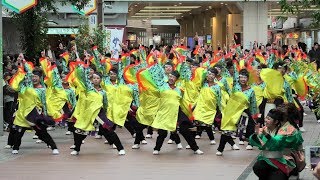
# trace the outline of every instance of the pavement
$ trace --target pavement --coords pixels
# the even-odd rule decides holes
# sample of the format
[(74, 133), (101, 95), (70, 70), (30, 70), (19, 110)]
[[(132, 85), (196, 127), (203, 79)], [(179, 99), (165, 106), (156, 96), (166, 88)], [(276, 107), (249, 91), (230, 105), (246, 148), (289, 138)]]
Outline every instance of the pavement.
[[(223, 156), (220, 157), (215, 155), (218, 145), (211, 145), (206, 133), (197, 141), (200, 148), (204, 153), (203, 155), (195, 155), (192, 150), (184, 149), (178, 151), (175, 144), (164, 144), (159, 155), (153, 155), (152, 153), (157, 134), (155, 131), (152, 139), (147, 139), (148, 145), (141, 145), (139, 149), (131, 150), (134, 140), (125, 128), (117, 128), (117, 132), (125, 148), (126, 152), (126, 156), (118, 156), (117, 150), (111, 148), (109, 144), (104, 144), (104, 139), (95, 139), (91, 136), (88, 136), (83, 145), (79, 156), (71, 156), (69, 147), (73, 144), (72, 136), (65, 135), (66, 129), (58, 128), (50, 133), (57, 144), (60, 152), (60, 155), (51, 155), (51, 150), (47, 148), (45, 144), (36, 144), (33, 138), (34, 132), (27, 132), (23, 138), (21, 147), (18, 155), (12, 155), (10, 149), (6, 149), (0, 148), (0, 180), (32, 180), (45, 179), (49, 180), (66, 179), (74, 180), (81, 179), (98, 179), (107, 178), (120, 180), (127, 179), (163, 180), (180, 179), (188, 180), (212, 178), (219, 180), (226, 180), (245, 179), (254, 180), (258, 179), (252, 171), (252, 166), (259, 152), (257, 149), (251, 150), (245, 150), (245, 146), (241, 146), (239, 151), (231, 150), (230, 144), (226, 146)], [(305, 124), (304, 127), (308, 131), (302, 134), (305, 140), (304, 145), (314, 145), (319, 140), (320, 134), (320, 126), (316, 121), (315, 116), (306, 108)], [(305, 169), (300, 175), (300, 179), (308, 180), (313, 179), (310, 169)], [(4, 147), (6, 144), (8, 133), (0, 137), (0, 147)], [(217, 131), (215, 135), (217, 143), (219, 143), (220, 135)], [(185, 140), (180, 136), (184, 147), (186, 146)]]

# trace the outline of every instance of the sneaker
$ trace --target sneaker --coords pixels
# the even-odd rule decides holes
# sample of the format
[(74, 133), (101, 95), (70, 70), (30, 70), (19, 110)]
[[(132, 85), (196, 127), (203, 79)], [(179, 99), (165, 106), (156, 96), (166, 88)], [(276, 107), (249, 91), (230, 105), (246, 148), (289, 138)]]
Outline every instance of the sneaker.
[(6, 149), (11, 149), (13, 147), (11, 145), (7, 145), (3, 148)]
[(240, 149), (235, 143), (232, 147), (233, 150), (240, 150)]
[(132, 149), (139, 149), (140, 148), (139, 144), (134, 144), (132, 147)]
[(178, 144), (177, 145), (177, 149), (179, 150), (183, 149), (183, 147), (181, 143), (180, 143)]
[(109, 143), (106, 139), (104, 142), (104, 144), (108, 144)]
[(125, 155), (125, 149), (124, 151), (123, 149), (119, 151), (118, 155)]
[(86, 142), (83, 140), (82, 143), (83, 144)]
[(52, 152), (53, 155), (58, 155), (59, 153), (58, 149), (53, 149)]
[(172, 144), (173, 142), (173, 140), (169, 139), (167, 143), (168, 144)]
[(316, 121), (318, 122), (319, 123), (320, 123), (320, 119)]
[(199, 149), (195, 151), (194, 154), (200, 155), (205, 154)]
[(113, 143), (112, 145), (112, 149), (117, 149), (117, 148)]
[(148, 134), (144, 137), (148, 138), (152, 138), (152, 135), (150, 134)]
[(75, 145), (73, 145), (69, 147), (71, 148), (69, 149), (74, 149), (75, 147)]
[(305, 116), (307, 116), (307, 114), (305, 113), (302, 114)]
[(37, 140), (35, 143), (39, 144), (43, 142), (42, 140)]
[(159, 155), (159, 151), (158, 150), (154, 150), (153, 153), (153, 155)]
[(246, 148), (246, 150), (252, 150), (254, 148), (250, 145), (247, 145)]
[(71, 135), (71, 131), (68, 131), (64, 134), (67, 135)]
[(217, 156), (222, 156), (224, 154), (222, 152), (218, 151), (216, 153)]
[(33, 139), (38, 139), (38, 137), (39, 136), (35, 135), (34, 134)]
[(239, 141), (239, 145), (244, 145), (244, 141)]
[(12, 154), (18, 154), (18, 150), (14, 150), (13, 149)]
[(299, 127), (299, 128), (302, 133), (307, 131), (302, 127)]
[(70, 154), (75, 156), (80, 154), (79, 153), (79, 152), (74, 150), (74, 152), (73, 150)]
[(200, 139), (202, 137), (198, 135), (197, 136), (196, 134), (195, 139)]
[(55, 130), (55, 128), (50, 126), (51, 127), (47, 127), (47, 131), (51, 131)]
[(215, 140), (211, 140), (210, 143), (211, 145), (215, 145), (216, 143), (216, 141)]
[(232, 137), (231, 135), (232, 139), (236, 139), (236, 136), (232, 135)]
[(102, 136), (101, 135), (97, 135), (96, 134), (95, 139), (102, 139)]
[(190, 145), (188, 145), (187, 144), (186, 149), (191, 149)]
[(135, 132), (132, 136), (134, 139), (136, 137), (136, 133)]
[(212, 130), (213, 134), (217, 133), (214, 131), (213, 131)]
[(147, 141), (146, 140), (142, 140), (141, 143), (143, 144), (147, 144)]

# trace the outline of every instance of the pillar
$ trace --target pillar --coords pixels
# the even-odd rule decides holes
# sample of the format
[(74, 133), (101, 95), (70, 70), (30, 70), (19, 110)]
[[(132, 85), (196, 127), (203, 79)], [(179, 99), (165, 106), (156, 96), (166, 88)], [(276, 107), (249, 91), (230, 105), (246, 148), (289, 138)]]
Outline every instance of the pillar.
[[(4, 123), (3, 114), (3, 83), (3, 56), (2, 37), (3, 37), (2, 32), (2, 12), (0, 15), (0, 88), (1, 86), (0, 91), (0, 135), (1, 137), (4, 133), (3, 128)], [(0, 9), (2, 9), (2, 4), (0, 4)]]
[(223, 47), (225, 44), (226, 46), (226, 38), (227, 32), (226, 28), (227, 24), (227, 14), (226, 10), (222, 9), (215, 9), (216, 11), (216, 16), (212, 18), (212, 44), (215, 50), (218, 46)]
[(268, 13), (268, 7), (266, 2), (244, 2), (243, 5), (244, 5), (243, 12), (243, 45), (245, 49), (250, 49), (254, 41), (256, 41), (259, 43), (266, 44), (268, 40)]

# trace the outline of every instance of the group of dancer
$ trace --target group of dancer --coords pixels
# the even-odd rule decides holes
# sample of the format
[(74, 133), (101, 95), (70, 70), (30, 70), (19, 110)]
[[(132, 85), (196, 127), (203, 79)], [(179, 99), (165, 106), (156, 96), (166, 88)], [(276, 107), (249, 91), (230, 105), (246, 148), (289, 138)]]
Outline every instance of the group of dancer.
[[(270, 44), (243, 51), (240, 45), (231, 46), (228, 51), (223, 50), (209, 51), (200, 46), (196, 46), (191, 59), (187, 54), (191, 52), (183, 45), (172, 47), (157, 47), (147, 54), (143, 46), (133, 49), (124, 51), (119, 60), (99, 53), (96, 46), (92, 44), (92, 48), (84, 52), (80, 60), (76, 46), (60, 55), (61, 59), (58, 63), (49, 59), (43, 52), (39, 61), (40, 67), (36, 67), (31, 63), (25, 60), (23, 54), (18, 55), (18, 72), (10, 79), (10, 87), (19, 93), (18, 99), (19, 103), (9, 135), (7, 148), (13, 148), (12, 153), (17, 155), (25, 130), (33, 129), (40, 140), (46, 143), (52, 150), (52, 154), (59, 154), (57, 146), (47, 131), (47, 126), (63, 121), (68, 121), (68, 134), (73, 133), (74, 139), (71, 155), (78, 155), (84, 139), (92, 132), (96, 132), (96, 138), (105, 137), (108, 143), (116, 148), (120, 155), (125, 155), (125, 150), (115, 130), (117, 126), (126, 126), (135, 138), (132, 149), (139, 149), (141, 143), (147, 144), (143, 131), (147, 127), (149, 134), (145, 137), (150, 137), (153, 128), (159, 132), (153, 154), (158, 155), (166, 137), (170, 131), (170, 139), (168, 143), (175, 141), (178, 149), (182, 149), (179, 133), (184, 137), (190, 149), (196, 154), (204, 154), (199, 148), (195, 139), (200, 138), (202, 132), (206, 131), (212, 145), (216, 144), (213, 128), (217, 128), (222, 133), (216, 155), (221, 156), (227, 143), (235, 150), (239, 150), (233, 139), (234, 134), (239, 138), (239, 144), (243, 145), (248, 140), (247, 150), (251, 150), (255, 146), (264, 151), (262, 159), (264, 163), (257, 164), (256, 168), (258, 173), (267, 167), (272, 170), (267, 172), (282, 173), (288, 177), (291, 171), (284, 172), (283, 167), (287, 166), (293, 169), (297, 166), (291, 158), (287, 161), (282, 160), (289, 154), (270, 153), (270, 151), (281, 151), (285, 149), (293, 149), (299, 151), (303, 140), (300, 133), (303, 129), (303, 108), (297, 97), (306, 97), (309, 93), (316, 100), (319, 92), (319, 73), (313, 64), (308, 62), (305, 54), (299, 49), (279, 49)], [(273, 155), (280, 159), (275, 161)], [(293, 112), (299, 112), (292, 116)]]

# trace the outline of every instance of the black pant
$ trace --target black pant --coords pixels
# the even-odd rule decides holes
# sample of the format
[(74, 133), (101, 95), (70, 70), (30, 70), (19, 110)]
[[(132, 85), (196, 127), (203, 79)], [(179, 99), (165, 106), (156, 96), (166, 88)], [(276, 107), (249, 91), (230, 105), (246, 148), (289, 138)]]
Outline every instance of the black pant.
[[(124, 149), (119, 138), (115, 132), (106, 128), (104, 128), (101, 126), (98, 128), (101, 129), (102, 135), (107, 139), (110, 144), (114, 144), (117, 148), (118, 152), (119, 151)], [(79, 152), (82, 144), (82, 141), (88, 136), (84, 134), (83, 131), (77, 129), (74, 134), (74, 143), (75, 147), (74, 150)]]
[(230, 135), (222, 134), (221, 137), (218, 149), (216, 149), (220, 152), (224, 152), (223, 151), (225, 147), (226, 143), (229, 143), (232, 147), (235, 143)]
[(204, 129), (206, 131), (208, 136), (210, 140), (214, 140), (215, 139), (214, 136), (212, 129), (212, 125), (201, 126), (201, 125), (197, 127), (197, 135), (201, 136)]
[(5, 122), (9, 124), (10, 125), (14, 124), (13, 123), (13, 115), (15, 108), (15, 102), (13, 101), (9, 101), (11, 102), (6, 102), (4, 105), (3, 113), (4, 117), (3, 117)]
[(161, 148), (165, 139), (166, 138), (168, 133), (167, 130), (158, 129), (158, 136), (156, 141), (156, 145), (154, 149), (155, 150), (161, 151), (160, 150)]
[(259, 177), (259, 180), (288, 180), (289, 177), (280, 170), (273, 167), (266, 163), (265, 161), (261, 160), (259, 161), (258, 161), (254, 164), (253, 169), (254, 173)]
[(125, 121), (124, 126), (129, 132), (132, 136), (133, 136), (135, 132), (134, 127), (132, 123), (128, 121)]
[(294, 99), (298, 105), (300, 110), (299, 111), (300, 116), (299, 117), (299, 122), (298, 123), (299, 127), (303, 127), (304, 112), (304, 109), (297, 97), (294, 97)]
[(153, 133), (153, 129), (150, 125), (147, 129), (147, 134), (148, 134), (152, 135)]
[(184, 138), (187, 142), (191, 149), (194, 151), (198, 150), (199, 148), (196, 143), (194, 135), (192, 133), (189, 128), (193, 127), (192, 126), (192, 123), (189, 121), (184, 121), (178, 126), (180, 127), (179, 131), (180, 133)]
[[(55, 143), (50, 135), (46, 130), (47, 126), (40, 123), (35, 126), (31, 127), (37, 132), (35, 134), (37, 135), (39, 139), (43, 141), (53, 150), (53, 149), (57, 149), (57, 147)], [(13, 150), (19, 150), (19, 148), (21, 144), (21, 140), (27, 128), (15, 126), (14, 125), (12, 134), (13, 142)]]
[(181, 140), (177, 132), (175, 131), (176, 132), (172, 132), (171, 131), (170, 136), (169, 138), (174, 141), (175, 141), (176, 144), (180, 144), (181, 142)]
[(67, 130), (74, 133), (75, 129), (74, 124), (76, 123), (74, 122), (68, 121), (67, 124), (68, 125), (68, 129)]

